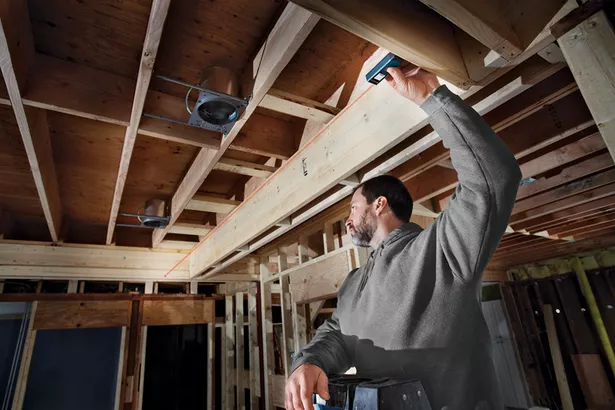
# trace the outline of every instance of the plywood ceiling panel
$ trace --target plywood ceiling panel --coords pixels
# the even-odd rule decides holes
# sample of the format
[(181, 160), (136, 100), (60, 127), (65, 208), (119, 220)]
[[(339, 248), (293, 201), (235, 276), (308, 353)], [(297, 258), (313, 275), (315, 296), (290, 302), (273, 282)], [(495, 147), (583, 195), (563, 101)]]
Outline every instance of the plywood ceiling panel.
[(44, 218), (39, 198), (21, 136), (13, 113), (10, 107), (0, 106), (0, 208), (10, 212), (14, 216), (22, 216)]
[[(197, 153), (197, 148), (164, 140), (138, 135), (135, 145), (119, 212), (135, 213), (149, 198), (170, 199), (178, 186)], [(125, 223), (135, 223), (136, 219), (129, 219), (125, 217), (118, 217), (118, 222)]]
[[(202, 79), (202, 74), (205, 69), (212, 66), (223, 66), (240, 75), (256, 54), (274, 21), (286, 2), (278, 0), (201, 0), (199, 1), (175, 1), (171, 3), (156, 63), (156, 72), (192, 83), (199, 83)], [(187, 89), (157, 80), (152, 83), (154, 89), (176, 95), (184, 95)]]
[(71, 221), (80, 221), (84, 223), (96, 225), (106, 225), (108, 221), (125, 131), (124, 127), (54, 112), (48, 112), (48, 117), (61, 196), (64, 212)]
[(28, 0), (36, 50), (42, 53), (124, 76), (136, 79), (152, 0), (124, 0), (120, 2), (113, 0), (84, 1), (80, 0)]

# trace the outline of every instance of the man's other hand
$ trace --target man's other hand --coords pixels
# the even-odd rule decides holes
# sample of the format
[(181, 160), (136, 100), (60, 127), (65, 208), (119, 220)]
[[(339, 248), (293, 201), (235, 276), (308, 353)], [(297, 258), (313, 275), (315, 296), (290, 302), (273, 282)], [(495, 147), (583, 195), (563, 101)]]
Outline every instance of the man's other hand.
[(438, 79), (435, 75), (415, 66), (411, 65), (409, 66), (400, 68), (396, 67), (389, 67), (386, 71), (390, 74), (386, 79), (387, 83), (393, 87), (399, 94), (420, 106), (424, 102), (434, 89), (440, 85)]
[(329, 400), (328, 383), (328, 378), (324, 371), (318, 366), (310, 364), (303, 364), (296, 369), (289, 378), (286, 384), (285, 391), (285, 408), (288, 410), (313, 410), (312, 397), (314, 391), (325, 400)]

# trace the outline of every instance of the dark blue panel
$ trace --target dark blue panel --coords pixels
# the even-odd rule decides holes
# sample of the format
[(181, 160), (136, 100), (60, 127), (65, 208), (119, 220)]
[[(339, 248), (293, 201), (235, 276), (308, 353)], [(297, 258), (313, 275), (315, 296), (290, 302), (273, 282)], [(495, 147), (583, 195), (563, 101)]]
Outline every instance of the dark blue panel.
[[(8, 380), (19, 335), (19, 331), (21, 326), (22, 320), (18, 319), (13, 320), (0, 320), (0, 405), (6, 393)], [(19, 361), (16, 365), (19, 366)]]
[(31, 364), (23, 410), (112, 410), (114, 405), (117, 377), (117, 369), (121, 337), (121, 328), (48, 330), (38, 331)]

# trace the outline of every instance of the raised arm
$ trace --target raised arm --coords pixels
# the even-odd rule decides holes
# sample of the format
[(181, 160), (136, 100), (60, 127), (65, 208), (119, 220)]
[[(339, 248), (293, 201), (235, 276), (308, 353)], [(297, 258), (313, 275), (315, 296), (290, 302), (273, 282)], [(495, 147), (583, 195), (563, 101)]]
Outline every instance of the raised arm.
[[(437, 219), (435, 227), (440, 245), (453, 272), (464, 281), (479, 280), (507, 227), (521, 177), (519, 166), (511, 152), (479, 114), (444, 86), (433, 87), (435, 76), (422, 71), (404, 74), (398, 69), (392, 71), (391, 85), (404, 96), (403, 90), (410, 90), (404, 95), (421, 106), (430, 117), (430, 123), (442, 139), (445, 147), (449, 148), (453, 165), (458, 175), (459, 184), (446, 209)], [(412, 84), (427, 84), (425, 88), (411, 89), (404, 82)]]

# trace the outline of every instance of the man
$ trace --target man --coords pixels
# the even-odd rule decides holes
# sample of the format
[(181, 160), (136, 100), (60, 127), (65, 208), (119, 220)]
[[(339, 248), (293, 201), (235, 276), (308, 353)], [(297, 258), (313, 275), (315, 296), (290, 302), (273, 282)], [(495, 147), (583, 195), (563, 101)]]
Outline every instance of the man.
[(479, 115), (444, 86), (439, 86), (436, 76), (419, 69), (404, 72), (398, 68), (390, 68), (387, 81), (398, 93), (421, 106), (430, 117), (430, 122), (450, 151), (452, 162), (458, 174), (459, 184), (445, 211), (425, 230), (409, 221), (412, 209), (412, 199), (401, 181), (389, 176), (379, 177), (364, 183), (353, 193), (351, 211), (346, 225), (355, 245), (374, 249), (365, 265), (351, 272), (339, 291), (337, 309), (332, 318), (320, 327), (312, 341), (298, 353), (293, 364), (293, 371), (286, 385), (286, 409), (312, 409), (311, 394), (315, 391), (327, 400), (327, 374), (339, 374), (354, 366), (358, 375), (373, 378), (385, 377), (421, 380), (433, 410), (500, 409), (502, 405), (491, 353), (491, 343), (480, 302), (482, 273), (506, 229), (521, 177), (520, 170), (513, 155)]

